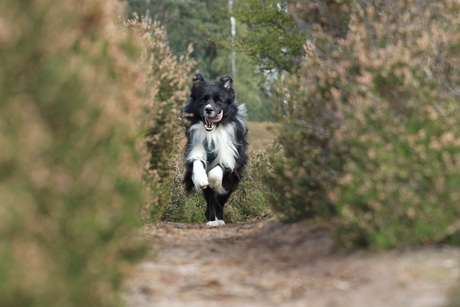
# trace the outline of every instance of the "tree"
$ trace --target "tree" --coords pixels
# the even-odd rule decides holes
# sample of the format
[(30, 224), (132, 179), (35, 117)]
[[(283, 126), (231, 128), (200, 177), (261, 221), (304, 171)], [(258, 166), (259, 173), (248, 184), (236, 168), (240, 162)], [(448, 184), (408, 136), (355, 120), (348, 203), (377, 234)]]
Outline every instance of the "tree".
[[(195, 68), (208, 78), (212, 80), (223, 74), (231, 74), (234, 69), (238, 76), (234, 76), (238, 102), (247, 103), (250, 120), (265, 120), (273, 118), (271, 109), (273, 109), (270, 99), (262, 89), (264, 84), (262, 74), (244, 52), (232, 52), (232, 49), (223, 48), (212, 39), (218, 37), (231, 43), (231, 24), (227, 0), (219, 0), (215, 1), (207, 0), (194, 1), (188, 0), (181, 1), (173, 0), (151, 1), (141, 0), (128, 0), (130, 15), (136, 13), (139, 17), (149, 13), (149, 18), (160, 22), (164, 27), (164, 36), (175, 55), (179, 57), (186, 54), (189, 46), (193, 45), (193, 52), (189, 55), (197, 64)], [(246, 25), (236, 24), (237, 35), (243, 35), (247, 30)], [(234, 60), (236, 70), (231, 66)]]
[(256, 67), (258, 74), (258, 86), (263, 107), (267, 113), (273, 116), (285, 116), (285, 102), (279, 92), (287, 85), (283, 82), (289, 75), (296, 73), (305, 54), (304, 46), (306, 42), (315, 40), (312, 34), (319, 28), (333, 38), (343, 39), (348, 32), (349, 8), (349, 3), (338, 0), (319, 1), (305, 0), (301, 1), (249, 0), (237, 0), (228, 14), (235, 17), (239, 26), (238, 35), (230, 39), (217, 33), (213, 35), (213, 40), (221, 46), (230, 50), (235, 50), (248, 55)]
[(250, 55), (260, 69), (269, 70), (285, 71), (291, 73), (297, 70), (304, 54), (303, 46), (308, 39), (313, 39), (312, 33), (318, 26), (332, 37), (339, 38), (344, 38), (348, 32), (349, 4), (339, 0), (315, 1), (311, 0), (289, 1), (265, 0), (237, 0), (231, 13), (239, 23), (246, 26), (248, 30), (243, 35), (236, 36), (235, 41), (229, 42), (224, 38), (217, 40), (220, 44), (228, 48), (235, 48)]
[[(218, 56), (218, 47), (204, 35), (203, 30), (213, 33), (220, 33), (224, 32), (230, 35), (228, 21), (222, 14), (224, 6), (226, 8), (226, 0), (218, 0), (214, 1), (208, 0), (195, 1), (189, 0), (160, 0), (156, 1), (134, 0), (128, 0), (130, 14), (135, 13), (139, 16), (143, 16), (159, 22), (164, 26), (164, 36), (176, 56), (186, 55), (188, 53), (189, 45), (193, 44), (193, 51), (190, 56), (197, 61), (197, 68), (206, 76), (212, 79), (223, 73), (214, 69), (212, 63), (214, 59)], [(147, 12), (151, 16), (144, 16)]]

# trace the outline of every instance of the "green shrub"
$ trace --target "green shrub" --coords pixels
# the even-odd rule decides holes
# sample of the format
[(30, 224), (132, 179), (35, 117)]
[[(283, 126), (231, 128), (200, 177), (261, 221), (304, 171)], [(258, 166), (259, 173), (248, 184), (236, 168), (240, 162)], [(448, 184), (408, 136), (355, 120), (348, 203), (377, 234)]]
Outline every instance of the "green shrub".
[(337, 222), (337, 236), (341, 242), (347, 246), (371, 245), (380, 248), (438, 242), (448, 236), (450, 231), (449, 226), (454, 225), (460, 212), (460, 193), (457, 189), (460, 185), (460, 167), (458, 158), (460, 157), (460, 121), (455, 113), (459, 107), (452, 103), (443, 105), (441, 112), (419, 108), (411, 109), (404, 120), (388, 106), (370, 107), (362, 111), (363, 121), (352, 121), (346, 130), (344, 143), (349, 147), (349, 155), (336, 195), (341, 214)]
[(171, 195), (170, 201), (163, 210), (160, 220), (172, 222), (195, 223), (199, 223), (198, 224), (206, 222), (204, 215), (206, 208), (206, 204), (201, 193), (194, 193), (190, 195), (186, 193), (182, 182), (185, 169), (183, 165), (183, 156), (182, 151), (184, 150), (177, 145), (175, 152), (178, 152), (174, 157), (174, 175), (170, 183), (167, 188), (167, 192)]
[(344, 159), (335, 139), (335, 132), (340, 126), (341, 122), (338, 111), (338, 105), (345, 103), (355, 94), (355, 88), (352, 84), (357, 74), (349, 70), (349, 64), (339, 65), (343, 55), (336, 52), (336, 39), (322, 32), (321, 28), (317, 28), (316, 39), (315, 43), (322, 46), (322, 50), (312, 49), (313, 43), (309, 41), (305, 47), (307, 55), (301, 67), (297, 73), (286, 78), (281, 85), (279, 94), (283, 97), (283, 112), (282, 125), (277, 138), (280, 148), (274, 150), (270, 162), (273, 166), (273, 172), (268, 174), (265, 179), (269, 186), (277, 186), (276, 190), (279, 195), (279, 201), (274, 208), (285, 221), (296, 221), (321, 215), (326, 218), (335, 212), (334, 205), (330, 200), (328, 194), (340, 175)]
[(189, 84), (191, 79), (189, 75), (194, 63), (186, 57), (176, 58), (165, 41), (163, 35), (163, 28), (156, 23), (153, 25), (133, 20), (129, 24), (131, 29), (137, 32), (143, 38), (144, 46), (141, 63), (145, 71), (146, 83), (146, 102), (144, 109), (143, 125), (146, 132), (144, 141), (145, 145), (144, 154), (145, 165), (144, 170), (144, 181), (148, 199), (143, 209), (143, 218), (152, 221), (158, 220), (167, 205), (172, 200), (169, 191), (169, 184), (173, 177), (173, 167), (175, 146), (178, 140), (178, 135), (182, 133), (184, 125), (181, 119), (181, 110), (187, 97)]
[[(344, 123), (336, 135), (347, 157), (341, 178), (332, 196), (339, 206), (340, 214), (337, 220), (337, 238), (346, 246), (370, 246), (379, 248), (439, 242), (448, 237), (455, 229), (460, 211), (460, 127), (458, 91), (453, 84), (460, 84), (460, 77), (451, 67), (460, 60), (459, 25), (456, 21), (460, 8), (459, 4), (437, 3), (420, 1), (401, 8), (406, 12), (405, 18), (394, 14), (394, 8), (385, 7), (374, 17), (371, 11), (356, 18), (352, 27), (349, 45), (357, 53), (362, 55), (359, 59), (361, 79), (357, 85), (366, 90), (366, 95), (357, 99), (349, 106), (343, 107)], [(358, 26), (372, 21), (373, 26)]]
[(114, 3), (107, 1), (44, 1), (35, 2), (11, 1), (1, 3), (0, 22), (0, 229), (0, 294), (2, 306), (112, 306), (121, 303), (115, 291), (120, 287), (127, 264), (139, 258), (142, 253), (141, 244), (132, 238), (140, 223), (139, 210), (143, 200), (139, 172), (141, 168), (135, 146), (138, 127), (135, 123), (141, 102), (136, 84), (139, 80), (138, 43), (114, 23)]
[(270, 186), (276, 185), (280, 201), (274, 208), (286, 220), (296, 220), (315, 217), (335, 219), (337, 239), (345, 246), (371, 246), (380, 248), (437, 242), (450, 237), (458, 230), (459, 194), (460, 155), (458, 103), (460, 76), (457, 69), (460, 52), (458, 16), (460, 5), (453, 1), (442, 2), (422, 1), (355, 1), (350, 7), (350, 19), (346, 39), (337, 39), (319, 27), (311, 27), (312, 37), (304, 46), (306, 56), (298, 72), (284, 79), (281, 87), (284, 112), (283, 126), (278, 139), (284, 153), (282, 159), (277, 152), (271, 160), (274, 171), (267, 179)]

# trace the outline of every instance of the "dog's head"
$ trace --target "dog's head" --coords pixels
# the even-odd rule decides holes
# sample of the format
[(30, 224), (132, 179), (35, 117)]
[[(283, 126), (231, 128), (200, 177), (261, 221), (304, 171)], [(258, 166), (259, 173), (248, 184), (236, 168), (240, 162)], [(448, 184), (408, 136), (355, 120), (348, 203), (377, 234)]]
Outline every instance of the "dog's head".
[(231, 77), (226, 75), (222, 76), (214, 83), (207, 82), (201, 74), (194, 75), (189, 101), (184, 109), (185, 113), (190, 113), (192, 117), (203, 122), (204, 126), (207, 131), (212, 131), (216, 126), (225, 121), (229, 114), (233, 112), (235, 96), (233, 88), (233, 81)]

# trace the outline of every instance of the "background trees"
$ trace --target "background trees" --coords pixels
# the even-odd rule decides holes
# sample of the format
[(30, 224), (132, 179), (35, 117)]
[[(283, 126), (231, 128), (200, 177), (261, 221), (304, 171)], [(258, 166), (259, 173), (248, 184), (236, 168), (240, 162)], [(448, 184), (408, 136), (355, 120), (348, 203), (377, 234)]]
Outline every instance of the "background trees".
[[(190, 45), (194, 47), (190, 55), (196, 62), (196, 70), (202, 72), (206, 78), (213, 80), (223, 74), (232, 74), (232, 54), (230, 14), (228, 10), (228, 0), (173, 1), (169, 0), (160, 1), (128, 0), (130, 16), (134, 13), (142, 17), (149, 13), (149, 18), (159, 21), (164, 27), (164, 36), (175, 55), (179, 56), (187, 54)], [(235, 85), (238, 89), (237, 98), (239, 102), (247, 104), (250, 119), (258, 121), (274, 119), (273, 102), (264, 90), (265, 80), (262, 71), (253, 65), (245, 53), (236, 52), (236, 68)], [(245, 24), (237, 23), (237, 35), (247, 32)]]

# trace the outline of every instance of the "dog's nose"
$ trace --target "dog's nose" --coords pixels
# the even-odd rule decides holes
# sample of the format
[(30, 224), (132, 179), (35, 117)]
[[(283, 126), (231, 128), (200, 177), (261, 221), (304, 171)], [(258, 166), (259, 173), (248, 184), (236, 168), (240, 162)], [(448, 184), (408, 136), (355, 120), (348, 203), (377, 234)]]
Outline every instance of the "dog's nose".
[(205, 109), (205, 111), (208, 115), (209, 114), (213, 112), (213, 108), (209, 106), (208, 105)]

